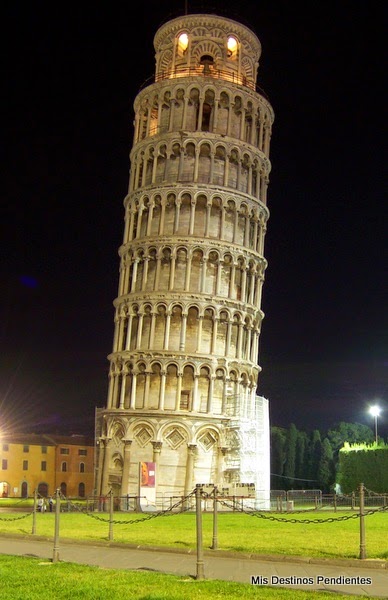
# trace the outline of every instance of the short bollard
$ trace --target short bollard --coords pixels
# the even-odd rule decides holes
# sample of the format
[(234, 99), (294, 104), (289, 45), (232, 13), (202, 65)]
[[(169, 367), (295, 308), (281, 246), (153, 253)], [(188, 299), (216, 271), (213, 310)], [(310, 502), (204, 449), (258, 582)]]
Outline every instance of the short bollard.
[(55, 529), (54, 538), (53, 559), (53, 563), (58, 562), (59, 558), (59, 532), (60, 510), (60, 490), (57, 488), (55, 496), (56, 500), (55, 509)]

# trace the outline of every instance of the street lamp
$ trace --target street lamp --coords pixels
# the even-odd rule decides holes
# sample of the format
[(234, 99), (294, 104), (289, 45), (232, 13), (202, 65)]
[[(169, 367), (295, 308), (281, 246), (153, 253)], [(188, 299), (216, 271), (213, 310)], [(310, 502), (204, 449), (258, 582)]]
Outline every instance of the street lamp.
[(375, 406), (370, 407), (369, 411), (372, 416), (374, 416), (375, 422), (375, 439), (376, 445), (378, 441), (377, 426), (377, 419), (381, 412), (381, 410), (379, 406), (375, 405)]

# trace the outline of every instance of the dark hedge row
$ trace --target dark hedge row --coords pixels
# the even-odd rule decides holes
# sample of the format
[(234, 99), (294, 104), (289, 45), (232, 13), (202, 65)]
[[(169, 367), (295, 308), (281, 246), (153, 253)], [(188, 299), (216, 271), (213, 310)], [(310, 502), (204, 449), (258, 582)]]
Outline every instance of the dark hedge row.
[(360, 482), (364, 483), (364, 487), (378, 493), (386, 493), (388, 490), (388, 445), (383, 444), (370, 446), (357, 444), (351, 445), (346, 443), (339, 453), (339, 470), (337, 478), (340, 484), (342, 492), (346, 494), (358, 489)]

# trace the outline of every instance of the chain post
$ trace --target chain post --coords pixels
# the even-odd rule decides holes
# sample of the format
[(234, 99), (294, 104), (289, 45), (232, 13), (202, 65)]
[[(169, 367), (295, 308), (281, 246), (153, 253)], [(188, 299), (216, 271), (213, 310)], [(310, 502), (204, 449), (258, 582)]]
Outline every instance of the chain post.
[(197, 564), (196, 579), (200, 580), (204, 578), (204, 569), (203, 552), (202, 529), (202, 522), (201, 499), (202, 487), (200, 484), (196, 484), (196, 518), (197, 558)]
[(364, 499), (364, 484), (360, 482), (360, 489), (359, 487), (360, 497), (359, 507), (360, 513), (360, 550), (359, 559), (366, 559), (365, 533), (365, 522)]
[(111, 488), (109, 493), (110, 495), (110, 509), (109, 528), (109, 541), (113, 541), (113, 500), (114, 502), (113, 493), (113, 488)]
[(58, 488), (55, 495), (56, 499), (55, 512), (55, 529), (54, 538), (53, 559), (53, 563), (58, 562), (59, 558), (59, 532), (60, 510), (60, 489)]
[(37, 491), (35, 488), (34, 493), (33, 514), (32, 531), (32, 535), (35, 535), (36, 533), (36, 520), (37, 502)]
[(213, 536), (211, 549), (215, 550), (219, 549), (218, 548), (218, 502), (217, 498), (218, 492), (218, 487), (214, 485), (214, 492), (213, 490), (214, 495), (213, 500)]

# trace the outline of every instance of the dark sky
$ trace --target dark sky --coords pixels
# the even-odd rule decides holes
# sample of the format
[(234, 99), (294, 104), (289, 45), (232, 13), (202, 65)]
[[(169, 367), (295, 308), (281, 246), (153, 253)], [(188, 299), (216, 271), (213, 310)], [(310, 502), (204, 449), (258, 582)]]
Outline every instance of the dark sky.
[[(113, 300), (118, 292), (118, 250), (123, 234), (123, 202), (128, 185), (130, 148), (133, 140), (133, 102), (143, 82), (154, 74), (153, 38), (161, 22), (184, 12), (185, 2), (160, 3), (151, 1), (137, 7), (137, 18), (121, 3), (9, 4), (2, 8), (4, 131), (2, 153), (0, 344), (0, 428), (93, 433), (94, 408), (106, 405), (108, 360), (113, 338)], [(272, 169), (268, 201), (270, 213), (265, 251), (268, 262), (263, 298), (264, 319), (258, 360), (263, 368), (258, 391), (270, 400), (271, 425), (325, 430), (341, 420), (374, 426), (367, 407), (378, 399), (385, 411), (378, 420), (380, 434), (388, 436), (387, 242), (386, 153), (386, 31), (383, 2), (314, 2), (244, 2), (243, 9), (223, 13), (249, 25), (263, 43), (258, 83), (267, 93), (275, 112), (271, 151)], [(190, 1), (189, 12), (200, 12)]]

